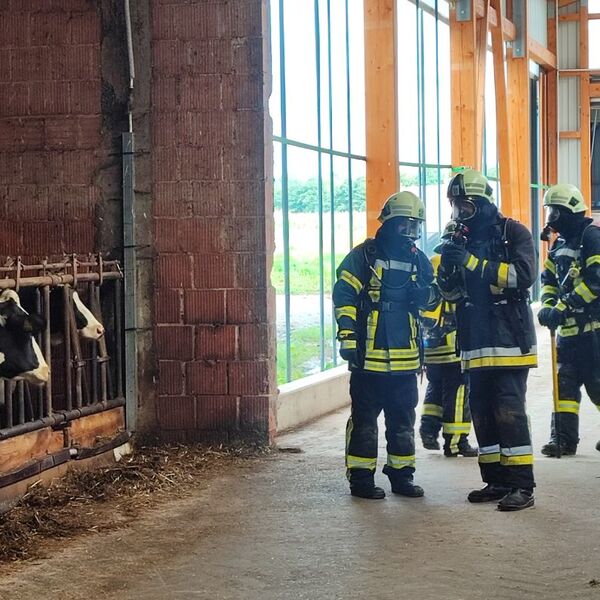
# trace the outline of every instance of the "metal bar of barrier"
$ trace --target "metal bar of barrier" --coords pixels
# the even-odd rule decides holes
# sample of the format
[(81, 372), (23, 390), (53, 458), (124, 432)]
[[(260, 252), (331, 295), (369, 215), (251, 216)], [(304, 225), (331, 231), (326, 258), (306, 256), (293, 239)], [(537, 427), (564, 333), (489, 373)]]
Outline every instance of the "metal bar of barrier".
[(116, 398), (114, 399), (77, 409), (55, 413), (51, 416), (31, 422), (24, 423), (7, 428), (0, 429), (0, 441), (26, 433), (49, 427), (53, 427), (78, 418), (102, 412), (125, 405), (125, 398)]

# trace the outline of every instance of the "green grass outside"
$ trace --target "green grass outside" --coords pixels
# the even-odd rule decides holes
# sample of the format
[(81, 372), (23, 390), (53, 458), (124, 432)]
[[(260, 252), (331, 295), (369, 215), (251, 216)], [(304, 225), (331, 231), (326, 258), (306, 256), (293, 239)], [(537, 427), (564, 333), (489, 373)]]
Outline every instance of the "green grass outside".
[[(320, 351), (319, 347), (320, 337), (320, 330), (319, 326), (313, 326), (300, 329), (292, 332), (290, 341), (291, 351), (291, 380), (293, 381), (313, 373), (319, 365), (319, 361)], [(284, 341), (278, 341), (277, 348), (277, 383), (281, 384), (286, 382), (286, 347)], [(332, 357), (331, 340), (329, 336), (325, 338), (325, 369), (334, 367)]]
[[(319, 293), (319, 256), (311, 257), (290, 258), (290, 282), (292, 294), (308, 294)], [(284, 294), (284, 260), (282, 254), (275, 254), (274, 259), (271, 280), (277, 294)], [(324, 254), (324, 276), (325, 292), (330, 294), (331, 288), (331, 269), (330, 260), (331, 254)], [(336, 266), (344, 259), (345, 254), (336, 254), (335, 264)]]

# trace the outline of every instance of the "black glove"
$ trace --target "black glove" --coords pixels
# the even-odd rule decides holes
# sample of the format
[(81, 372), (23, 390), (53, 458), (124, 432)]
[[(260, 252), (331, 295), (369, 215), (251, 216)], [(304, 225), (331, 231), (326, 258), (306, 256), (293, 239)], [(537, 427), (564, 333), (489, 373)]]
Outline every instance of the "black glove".
[(538, 320), (541, 325), (551, 329), (555, 329), (564, 323), (567, 317), (566, 310), (553, 307), (543, 307), (538, 313)]
[(428, 287), (413, 287), (409, 288), (407, 295), (409, 303), (416, 305), (418, 307), (425, 306), (429, 302), (431, 294), (431, 287), (427, 286)]
[(340, 355), (342, 359), (347, 361), (351, 365), (358, 365), (358, 353), (357, 348), (340, 348)]
[(452, 242), (447, 242), (442, 246), (441, 253), (441, 263), (445, 266), (463, 266), (468, 259), (469, 254), (464, 245), (459, 245)]

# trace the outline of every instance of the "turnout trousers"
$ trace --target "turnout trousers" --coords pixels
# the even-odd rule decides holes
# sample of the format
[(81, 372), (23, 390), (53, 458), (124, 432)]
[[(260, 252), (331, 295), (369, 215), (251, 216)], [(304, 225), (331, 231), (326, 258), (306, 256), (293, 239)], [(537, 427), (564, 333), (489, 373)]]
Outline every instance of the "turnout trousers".
[[(586, 391), (594, 405), (600, 410), (600, 358), (599, 353), (600, 338), (598, 332), (593, 332), (565, 338), (559, 337), (557, 352), (558, 358), (559, 408), (559, 418), (561, 438), (561, 444), (575, 449), (579, 441), (579, 412), (581, 400), (581, 385), (585, 386)], [(553, 413), (551, 439), (556, 442), (555, 417)]]
[(455, 455), (458, 451), (458, 444), (468, 436), (471, 426), (471, 414), (468, 399), (468, 376), (461, 372), (460, 362), (444, 364), (427, 364), (426, 375), (428, 381), (420, 423), (420, 436), (430, 436), (437, 439), (440, 429), (442, 429), (445, 449), (449, 449)]
[(411, 481), (415, 468), (415, 443), (414, 439), (415, 409), (418, 402), (417, 378), (415, 374), (399, 375), (376, 374), (354, 371), (350, 378), (351, 412), (346, 431), (346, 462), (347, 476), (351, 485), (370, 486), (374, 481), (374, 475), (377, 465), (378, 437), (378, 428), (377, 419), (383, 409), (385, 418), (385, 433), (387, 444), (387, 462), (382, 471), (393, 481)]
[(501, 368), (486, 370), (470, 370), (470, 405), (474, 428), (479, 446), (479, 462), (482, 478), (485, 483), (530, 490), (535, 486), (533, 474), (533, 457), (529, 425), (525, 407), (525, 398), (529, 368), (518, 368), (506, 369)]

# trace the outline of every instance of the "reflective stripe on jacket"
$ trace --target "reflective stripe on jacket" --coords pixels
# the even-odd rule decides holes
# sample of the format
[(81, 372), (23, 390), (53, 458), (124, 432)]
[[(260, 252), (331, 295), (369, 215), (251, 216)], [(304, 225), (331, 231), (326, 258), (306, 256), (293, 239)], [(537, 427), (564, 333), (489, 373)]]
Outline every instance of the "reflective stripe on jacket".
[(555, 240), (544, 264), (544, 269), (541, 276), (542, 290), (542, 307), (563, 307), (568, 311), (565, 323), (558, 328), (558, 335), (563, 338), (576, 336), (581, 333), (593, 331), (600, 328), (600, 228), (592, 223), (592, 219), (586, 219), (586, 225), (580, 237), (567, 241), (560, 236)]
[(421, 367), (419, 340), (419, 325), (416, 317), (419, 308), (410, 304), (409, 289), (417, 285), (430, 287), (429, 299), (425, 307), (434, 306), (437, 301), (437, 288), (431, 286), (433, 275), (432, 267), (425, 254), (413, 246), (407, 247), (405, 256), (391, 260), (384, 256), (376, 241), (368, 240), (352, 250), (340, 264), (337, 270), (337, 280), (332, 291), (341, 348), (357, 348), (360, 365), (351, 369), (380, 373), (395, 374), (416, 373)]
[[(441, 298), (436, 307), (429, 311), (421, 311), (421, 324), (423, 328), (424, 358), (424, 364), (447, 364), (461, 362), (456, 350), (456, 327), (455, 304)], [(436, 276), (441, 256), (435, 255), (430, 259)]]
[(528, 298), (528, 289), (534, 282), (536, 275), (536, 263), (532, 236), (528, 229), (518, 222), (499, 216), (498, 221), (490, 230), (490, 235), (481, 240), (468, 240), (466, 248), (473, 255), (466, 266), (454, 269), (450, 273), (441, 265), (438, 286), (446, 299), (457, 302), (457, 320), (458, 342), (463, 370), (529, 367), (537, 366), (536, 340), (532, 314)]

